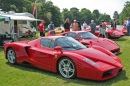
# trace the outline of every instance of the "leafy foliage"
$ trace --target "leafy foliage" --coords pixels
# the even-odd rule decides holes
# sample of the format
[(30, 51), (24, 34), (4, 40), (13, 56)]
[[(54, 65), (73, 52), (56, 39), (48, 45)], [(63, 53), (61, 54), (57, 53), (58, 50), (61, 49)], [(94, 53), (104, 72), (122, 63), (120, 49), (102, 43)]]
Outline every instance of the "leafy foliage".
[[(73, 22), (74, 18), (75, 19), (81, 22), (82, 24), (85, 20), (88, 25), (93, 19), (96, 23), (96, 24), (100, 24), (102, 20), (109, 22), (112, 21), (110, 17), (111, 16), (105, 13), (100, 13), (98, 9), (93, 10), (93, 11), (92, 13), (89, 9), (85, 8), (82, 8), (80, 11), (78, 8), (74, 7), (69, 9), (65, 8), (64, 8), (61, 13), (61, 9), (58, 7), (54, 5), (53, 4), (51, 1), (41, 0), (0, 0), (0, 8), (5, 11), (12, 11), (12, 10), (16, 12), (27, 12), (32, 13), (33, 9), (33, 6), (36, 1), (37, 11), (37, 18), (42, 19), (44, 19), (46, 22), (46, 26), (51, 22), (49, 21), (53, 21), (55, 25), (55, 26), (59, 26), (64, 23), (65, 19), (68, 18), (70, 19), (70, 22)], [(129, 17), (130, 15), (130, 3), (128, 0), (125, 4), (123, 9), (121, 13), (119, 15), (117, 11), (115, 11), (113, 17), (117, 19), (117, 24), (122, 24), (124, 20), (125, 19)], [(33, 16), (36, 16), (36, 12), (35, 15)]]
[(130, 16), (130, 1), (127, 1), (125, 4), (123, 9), (120, 15), (119, 20), (120, 23), (123, 24), (124, 20), (128, 19)]

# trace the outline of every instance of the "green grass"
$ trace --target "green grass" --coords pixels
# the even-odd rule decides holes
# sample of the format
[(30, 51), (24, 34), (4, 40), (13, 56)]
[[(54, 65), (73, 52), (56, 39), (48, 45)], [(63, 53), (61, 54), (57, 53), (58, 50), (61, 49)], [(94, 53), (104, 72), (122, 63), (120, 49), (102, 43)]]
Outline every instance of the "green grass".
[[(0, 49), (0, 86), (130, 86), (130, 55), (129, 57), (130, 49), (130, 38), (129, 36), (125, 36), (125, 37), (118, 39), (113, 40), (115, 41), (120, 45), (122, 53), (119, 55), (118, 56), (122, 59), (122, 63), (124, 66), (123, 71), (121, 72), (115, 77), (109, 80), (105, 81), (94, 81), (83, 79), (76, 78), (74, 79), (66, 79), (60, 76), (60, 74), (54, 73), (47, 71), (32, 67), (24, 65), (19, 65), (21, 64), (16, 65), (12, 65), (8, 63), (4, 56), (4, 54), (3, 49)], [(38, 38), (36, 37), (32, 37), (34, 38), (29, 37), (28, 39), (32, 40), (33, 39)]]

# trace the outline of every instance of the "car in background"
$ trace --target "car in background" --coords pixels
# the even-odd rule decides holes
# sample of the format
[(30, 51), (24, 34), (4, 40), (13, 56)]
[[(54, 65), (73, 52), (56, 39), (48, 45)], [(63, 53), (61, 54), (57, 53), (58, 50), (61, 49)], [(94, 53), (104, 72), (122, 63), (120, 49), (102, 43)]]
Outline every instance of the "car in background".
[(122, 70), (123, 66), (121, 63), (121, 59), (113, 54), (107, 50), (103, 48), (98, 46), (94, 46), (90, 48), (86, 48), (86, 46), (85, 46), (71, 37), (57, 36), (49, 36), (45, 37), (41, 37), (37, 39), (30, 41), (27, 40), (25, 41), (14, 42), (12, 43), (9, 42), (4, 45), (4, 49), (5, 57), (8, 61), (11, 64), (22, 63), (30, 65), (43, 69), (54, 72), (57, 72), (61, 74), (61, 76), (62, 76), (69, 79), (69, 78), (73, 78), (77, 77), (82, 78), (94, 80), (106, 80), (114, 77)]
[(54, 36), (58, 34), (60, 34), (64, 32), (65, 32), (64, 28), (60, 27), (56, 27), (58, 28), (55, 28), (55, 30), (49, 30), (47, 34), (47, 36)]
[[(111, 29), (113, 28), (109, 25), (107, 25), (106, 32), (107, 38), (119, 38), (123, 36), (124, 36), (124, 35), (123, 31), (122, 31), (118, 29)], [(99, 25), (96, 26), (95, 35), (99, 37), (100, 33), (99, 29)], [(89, 28), (83, 29), (83, 31), (85, 31), (90, 32), (91, 30), (90, 26)]]
[(126, 36), (127, 32), (126, 26), (121, 25), (117, 25), (117, 30), (122, 31)]
[(107, 25), (106, 32), (106, 33), (109, 39), (110, 38), (119, 38), (125, 35), (124, 34), (120, 29), (119, 31), (116, 27), (116, 29), (111, 29), (113, 28), (109, 25)]
[(67, 36), (71, 37), (75, 39), (83, 44), (88, 47), (94, 46), (94, 45), (102, 47), (108, 50), (114, 54), (115, 54), (115, 55), (120, 53), (120, 49), (119, 45), (115, 42), (109, 39), (105, 38), (100, 38), (94, 35), (90, 32), (82, 31), (74, 31), (70, 32), (66, 32), (61, 34), (63, 36)]
[(8, 34), (8, 33), (4, 31), (4, 29), (0, 27), (0, 47), (3, 47), (4, 44), (8, 42), (13, 42), (14, 40), (12, 36), (10, 35), (12, 34)]

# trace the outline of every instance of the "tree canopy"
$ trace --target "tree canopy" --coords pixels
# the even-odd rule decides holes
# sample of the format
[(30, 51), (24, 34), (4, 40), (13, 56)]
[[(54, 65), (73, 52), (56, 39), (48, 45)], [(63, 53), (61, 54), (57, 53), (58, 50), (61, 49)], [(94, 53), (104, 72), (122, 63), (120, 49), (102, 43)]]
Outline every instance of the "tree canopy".
[[(70, 19), (70, 22), (73, 22), (74, 18), (75, 19), (81, 22), (82, 24), (85, 20), (88, 25), (93, 19), (97, 24), (100, 24), (102, 20), (109, 22), (111, 21), (110, 15), (109, 15), (105, 13), (99, 13), (101, 12), (97, 9), (93, 10), (92, 13), (89, 9), (85, 8), (82, 8), (81, 10), (75, 7), (68, 9), (67, 8), (61, 9), (53, 4), (53, 2), (44, 0), (0, 0), (0, 9), (2, 9), (4, 11), (12, 11), (12, 10), (16, 12), (27, 12), (32, 13), (33, 9), (33, 6), (36, 1), (37, 11), (37, 18), (42, 19), (44, 19), (46, 21), (46, 25), (48, 25), (52, 20), (55, 25), (55, 26), (59, 26), (64, 23), (65, 19), (68, 18)], [(118, 19), (118, 23), (122, 24), (124, 20), (125, 19), (129, 17), (130, 17), (130, 3), (128, 0), (124, 5), (124, 7), (121, 13), (119, 15), (117, 10), (113, 14), (113, 18), (117, 18)], [(36, 15), (35, 13), (34, 17)]]

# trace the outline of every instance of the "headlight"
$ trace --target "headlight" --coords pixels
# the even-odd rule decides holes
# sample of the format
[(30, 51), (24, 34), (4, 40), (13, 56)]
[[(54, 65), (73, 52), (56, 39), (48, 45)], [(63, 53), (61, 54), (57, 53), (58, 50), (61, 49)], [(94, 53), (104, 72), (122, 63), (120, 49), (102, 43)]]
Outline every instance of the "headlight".
[(99, 65), (93, 61), (87, 58), (84, 58), (85, 61), (98, 68), (99, 68)]

